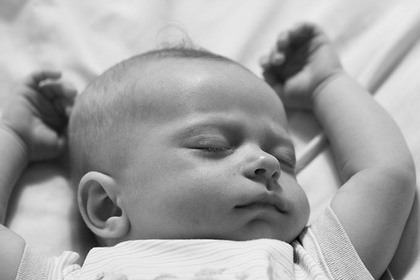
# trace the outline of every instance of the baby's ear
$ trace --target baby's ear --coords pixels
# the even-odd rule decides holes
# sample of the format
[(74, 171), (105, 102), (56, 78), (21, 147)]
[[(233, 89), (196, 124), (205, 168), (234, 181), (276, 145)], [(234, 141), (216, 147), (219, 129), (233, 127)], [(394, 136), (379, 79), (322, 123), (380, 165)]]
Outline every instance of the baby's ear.
[(79, 183), (78, 196), (78, 203), (81, 214), (86, 224), (95, 235), (105, 240), (115, 239), (119, 239), (127, 235), (129, 228), (129, 221), (125, 212), (119, 207), (119, 190), (114, 179), (110, 176), (99, 172), (95, 172), (91, 171), (84, 175)]

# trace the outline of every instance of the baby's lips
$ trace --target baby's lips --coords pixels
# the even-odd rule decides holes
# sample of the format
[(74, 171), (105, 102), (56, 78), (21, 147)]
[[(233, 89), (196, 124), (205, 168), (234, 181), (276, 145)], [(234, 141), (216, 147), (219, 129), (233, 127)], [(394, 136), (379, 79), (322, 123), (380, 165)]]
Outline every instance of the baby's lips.
[(269, 205), (274, 206), (277, 210), (278, 212), (283, 213), (287, 212), (287, 204), (285, 200), (275, 194), (274, 194), (270, 192), (267, 192), (257, 196), (242, 204), (235, 206), (235, 208), (242, 209), (244, 209), (248, 207), (252, 207), (254, 205)]

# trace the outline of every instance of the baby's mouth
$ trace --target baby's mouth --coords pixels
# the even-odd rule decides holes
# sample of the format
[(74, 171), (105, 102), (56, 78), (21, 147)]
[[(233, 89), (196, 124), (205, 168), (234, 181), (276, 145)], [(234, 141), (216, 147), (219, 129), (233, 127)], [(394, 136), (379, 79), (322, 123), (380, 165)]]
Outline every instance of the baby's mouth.
[(238, 209), (256, 210), (262, 209), (271, 210), (273, 210), (281, 213), (282, 211), (281, 212), (278, 208), (271, 204), (263, 203), (253, 203), (251, 204), (243, 205), (235, 207)]
[(279, 197), (275, 195), (271, 195), (267, 194), (257, 198), (247, 203), (236, 206), (235, 207), (235, 208), (240, 209), (250, 209), (248, 210), (257, 209), (264, 209), (264, 208), (277, 210), (277, 212), (284, 213), (286, 212), (286, 204), (284, 200), (283, 200)]

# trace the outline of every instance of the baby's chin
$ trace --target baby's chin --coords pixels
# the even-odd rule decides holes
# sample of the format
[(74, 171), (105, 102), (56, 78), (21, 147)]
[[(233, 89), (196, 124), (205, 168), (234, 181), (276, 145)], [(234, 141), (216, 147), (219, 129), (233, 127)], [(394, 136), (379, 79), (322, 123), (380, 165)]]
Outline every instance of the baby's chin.
[(255, 221), (251, 224), (246, 226), (247, 227), (238, 232), (219, 238), (224, 239), (238, 241), (246, 241), (260, 239), (272, 239), (281, 241), (289, 243), (296, 239), (303, 230), (305, 228), (296, 226), (292, 227), (282, 227), (280, 230), (278, 227), (274, 227), (264, 222)]
[(243, 241), (247, 241), (261, 239), (270, 239), (277, 240), (289, 243), (296, 239), (303, 230), (305, 226), (300, 226), (296, 224), (288, 225), (273, 224), (263, 220), (255, 220), (239, 228), (232, 230), (226, 228), (212, 229), (206, 229), (208, 230), (201, 229), (197, 232), (189, 231), (186, 235), (181, 233), (169, 233), (151, 237), (140, 235), (135, 236), (131, 235), (121, 239), (117, 243), (125, 241), (135, 240), (156, 239), (207, 239), (220, 240)]

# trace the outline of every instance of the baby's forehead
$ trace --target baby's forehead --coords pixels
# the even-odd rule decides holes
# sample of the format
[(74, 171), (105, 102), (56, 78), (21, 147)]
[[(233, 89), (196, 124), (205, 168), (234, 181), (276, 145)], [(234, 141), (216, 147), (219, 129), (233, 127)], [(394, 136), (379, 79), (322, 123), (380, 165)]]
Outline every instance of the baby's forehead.
[(205, 83), (209, 84), (214, 83), (223, 86), (227, 85), (236, 86), (241, 79), (245, 78), (249, 84), (253, 83), (266, 84), (258, 78), (246, 68), (239, 64), (229, 60), (224, 60), (209, 58), (166, 57), (149, 60), (132, 69), (130, 78), (135, 85), (146, 93), (153, 92), (158, 95), (164, 93), (175, 91), (180, 94), (197, 87)]
[(176, 102), (186, 98), (193, 98), (200, 93), (203, 86), (209, 86), (213, 85), (219, 88), (223, 86), (229, 85), (231, 81), (224, 81), (222, 85), (220, 78), (220, 71), (225, 71), (230, 76), (237, 77), (239, 72), (245, 72), (245, 70), (239, 66), (228, 61), (224, 61), (209, 59), (195, 58), (172, 57), (168, 58), (161, 58), (150, 60), (132, 69), (127, 77), (133, 85), (130, 90), (130, 94), (135, 97), (138, 103), (146, 103), (150, 105), (153, 101), (164, 105), (165, 102)]
[(158, 118), (169, 120), (179, 115), (184, 115), (191, 111), (205, 113), (221, 113), (232, 110), (239, 111), (247, 110), (256, 115), (264, 112), (268, 115), (273, 112), (274, 117), (283, 123), (282, 105), (280, 100), (271, 88), (262, 80), (241, 66), (231, 62), (207, 59), (175, 58), (166, 58), (147, 62), (141, 68), (140, 72), (134, 71), (132, 78), (135, 82), (133, 94), (138, 96), (135, 103), (141, 111)]

